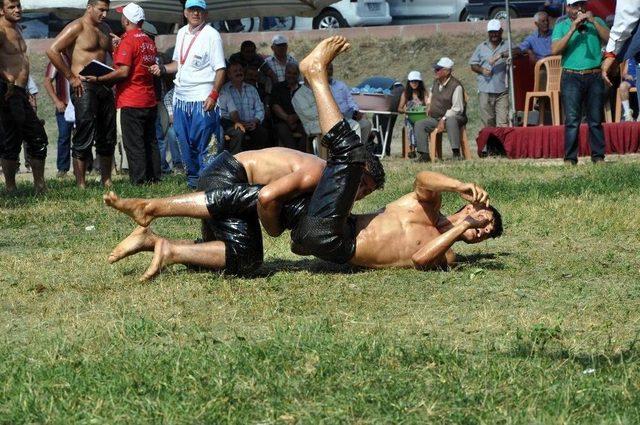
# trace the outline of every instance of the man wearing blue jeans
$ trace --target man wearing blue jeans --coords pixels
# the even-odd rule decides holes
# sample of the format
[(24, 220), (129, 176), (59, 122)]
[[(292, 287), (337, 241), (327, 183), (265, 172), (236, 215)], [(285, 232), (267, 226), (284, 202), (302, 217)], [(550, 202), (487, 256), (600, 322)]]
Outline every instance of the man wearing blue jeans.
[(65, 177), (70, 168), (71, 135), (73, 128), (73, 122), (66, 122), (64, 114), (69, 100), (69, 84), (65, 77), (49, 61), (45, 73), (44, 86), (48, 94), (54, 103), (58, 130), (57, 155), (57, 177)]
[(609, 30), (604, 21), (586, 10), (586, 1), (578, 0), (568, 0), (566, 9), (568, 18), (557, 23), (552, 34), (552, 55), (562, 55), (561, 93), (565, 118), (565, 154), (564, 159), (566, 164), (576, 165), (578, 160), (578, 144), (579, 128), (582, 118), (582, 105), (585, 104), (591, 151), (591, 159), (594, 164), (604, 161), (605, 149), (604, 133), (602, 127), (602, 117), (606, 94), (600, 68), (602, 61), (601, 45), (609, 39)]

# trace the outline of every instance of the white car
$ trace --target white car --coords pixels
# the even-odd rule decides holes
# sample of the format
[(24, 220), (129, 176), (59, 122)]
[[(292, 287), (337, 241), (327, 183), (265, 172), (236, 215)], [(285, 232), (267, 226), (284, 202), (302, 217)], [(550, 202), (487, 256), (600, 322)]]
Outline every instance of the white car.
[(346, 27), (357, 26), (385, 25), (390, 23), (392, 19), (390, 14), (389, 5), (386, 0), (342, 0), (325, 7), (312, 21), (312, 28), (317, 29), (342, 28)]
[(447, 22), (466, 21), (468, 18), (467, 5), (469, 0), (387, 0), (393, 20), (393, 25), (412, 24), (435, 22)]

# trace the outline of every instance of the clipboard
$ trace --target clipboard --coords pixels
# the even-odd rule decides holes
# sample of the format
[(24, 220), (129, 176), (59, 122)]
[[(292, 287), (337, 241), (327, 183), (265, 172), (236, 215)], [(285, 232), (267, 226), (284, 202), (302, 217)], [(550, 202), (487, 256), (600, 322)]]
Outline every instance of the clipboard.
[(102, 62), (95, 60), (93, 60), (85, 66), (79, 74), (82, 76), (92, 76), (99, 77), (107, 74), (115, 70)]

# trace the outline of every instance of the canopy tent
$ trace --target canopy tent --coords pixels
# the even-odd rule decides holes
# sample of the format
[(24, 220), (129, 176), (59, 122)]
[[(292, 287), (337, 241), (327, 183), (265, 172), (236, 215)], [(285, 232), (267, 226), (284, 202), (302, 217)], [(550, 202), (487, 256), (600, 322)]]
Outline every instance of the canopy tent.
[[(251, 17), (276, 16), (316, 16), (322, 9), (337, 0), (205, 0), (208, 6), (209, 18), (217, 20)], [(134, 0), (144, 8), (148, 20), (154, 22), (179, 23), (182, 19), (182, 3), (178, 0)], [(62, 15), (69, 17), (78, 16), (78, 9), (86, 9), (87, 0), (23, 0), (21, 0), (23, 9), (30, 11), (35, 10), (46, 10), (55, 11)], [(112, 9), (119, 5), (126, 4), (131, 1), (111, 0)]]

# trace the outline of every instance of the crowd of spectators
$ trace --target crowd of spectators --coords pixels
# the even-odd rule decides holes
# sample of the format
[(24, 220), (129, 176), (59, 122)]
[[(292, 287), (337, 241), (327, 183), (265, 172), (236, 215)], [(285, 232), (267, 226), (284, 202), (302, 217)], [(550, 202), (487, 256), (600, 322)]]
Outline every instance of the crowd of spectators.
[[(280, 34), (273, 36), (270, 56), (260, 55), (254, 42), (245, 40), (238, 51), (225, 58), (220, 34), (207, 23), (206, 3), (202, 0), (187, 0), (185, 7), (186, 25), (178, 31), (175, 49), (167, 55), (156, 52), (154, 27), (145, 22), (143, 8), (134, 4), (119, 9), (125, 33), (115, 41), (112, 55), (115, 70), (107, 75), (83, 78), (86, 92), (99, 96), (104, 88), (114, 86), (115, 102), (107, 116), (119, 109), (119, 123), (129, 176), (134, 184), (158, 182), (162, 173), (185, 172), (189, 187), (195, 187), (199, 172), (212, 153), (210, 142), (214, 137), (217, 152), (224, 150), (234, 153), (276, 146), (318, 153), (312, 142), (320, 133), (317, 108), (311, 89), (301, 79), (297, 60), (289, 53), (287, 37)], [(605, 22), (585, 10), (585, 0), (566, 0), (566, 14), (558, 18), (563, 2), (551, 1), (532, 18), (536, 29), (510, 52), (503, 36), (502, 21), (492, 19), (486, 24), (487, 37), (471, 54), (468, 64), (476, 76), (480, 120), (483, 127), (506, 127), (509, 123), (509, 56), (527, 55), (533, 63), (554, 54), (562, 56), (562, 102), (565, 115), (566, 162), (576, 164), (578, 127), (584, 114), (589, 127), (593, 162), (601, 161), (604, 156), (604, 142), (601, 123), (603, 106), (608, 94), (600, 74), (601, 50), (610, 35)], [(433, 66), (434, 80), (425, 82), (420, 71), (409, 72), (398, 107), (398, 112), (424, 111), (422, 119), (404, 120), (413, 149), (410, 155), (421, 161), (429, 161), (429, 136), (434, 131), (447, 132), (454, 158), (460, 158), (461, 129), (467, 122), (468, 93), (454, 74), (454, 61), (444, 56)], [(54, 104), (58, 133), (57, 173), (60, 178), (70, 171), (72, 145), (77, 153), (82, 145), (82, 159), (89, 159), (95, 124), (79, 118), (78, 112), (86, 109), (63, 71), (52, 61), (46, 67), (44, 85)], [(343, 116), (362, 139), (368, 141), (373, 138), (371, 121), (361, 112), (349, 86), (336, 78), (332, 64), (329, 69), (330, 87)], [(637, 62), (630, 57), (624, 64), (620, 87), (623, 121), (633, 121), (634, 114), (629, 97), (630, 89), (635, 87)], [(62, 53), (60, 59), (70, 67), (70, 60)]]

